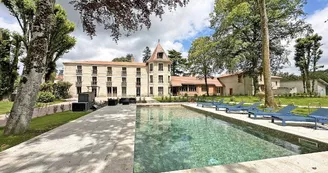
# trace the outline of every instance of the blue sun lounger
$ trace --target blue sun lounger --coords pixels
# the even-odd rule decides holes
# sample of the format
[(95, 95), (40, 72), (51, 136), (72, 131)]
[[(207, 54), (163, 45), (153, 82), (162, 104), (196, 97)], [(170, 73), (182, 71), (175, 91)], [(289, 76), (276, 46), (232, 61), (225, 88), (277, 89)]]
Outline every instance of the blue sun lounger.
[[(278, 120), (282, 121), (282, 125), (284, 126), (286, 125), (286, 121), (290, 121), (305, 122), (316, 122), (316, 119), (312, 117), (307, 116), (307, 117), (302, 116), (293, 114), (291, 113), (283, 115), (272, 115), (271, 117), (271, 121), (273, 124), (275, 119)], [(314, 115), (312, 114), (316, 112), (317, 111), (315, 111), (310, 114), (310, 115)]]
[(324, 124), (328, 122), (328, 109), (326, 108), (320, 108), (318, 109), (310, 114), (309, 113), (309, 117), (314, 118), (315, 120), (315, 128), (317, 128), (317, 123), (320, 123)]
[(217, 102), (210, 102), (209, 104), (209, 102), (201, 104), (199, 105), (202, 107), (210, 107), (223, 104), (224, 100), (223, 98), (221, 99)]
[(258, 108), (256, 107), (258, 106), (262, 103), (258, 102), (256, 103), (252, 104), (254, 105), (249, 106), (233, 107), (228, 107), (226, 108), (226, 112), (228, 113), (232, 111), (247, 111), (247, 112), (251, 111)]
[(248, 112), (248, 117), (252, 117), (250, 116), (253, 115), (255, 120), (257, 117), (258, 116), (266, 116), (279, 115), (283, 116), (281, 115), (291, 114), (291, 111), (297, 108), (297, 107), (293, 105), (289, 105), (285, 107), (276, 112), (272, 112), (272, 110), (271, 108), (271, 112), (266, 112), (258, 109), (254, 109)]
[(246, 102), (241, 101), (243, 102), (238, 103), (238, 104), (233, 106), (226, 104), (216, 105), (216, 110), (219, 110), (219, 108), (226, 108), (224, 109), (233, 108), (238, 108), (242, 107), (242, 105)]

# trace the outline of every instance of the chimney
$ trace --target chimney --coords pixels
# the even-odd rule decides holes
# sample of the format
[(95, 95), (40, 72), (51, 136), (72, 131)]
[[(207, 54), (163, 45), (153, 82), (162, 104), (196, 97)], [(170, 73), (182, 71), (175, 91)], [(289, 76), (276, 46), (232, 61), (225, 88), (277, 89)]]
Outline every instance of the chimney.
[(131, 59), (131, 62), (134, 62), (135, 60), (133, 56)]

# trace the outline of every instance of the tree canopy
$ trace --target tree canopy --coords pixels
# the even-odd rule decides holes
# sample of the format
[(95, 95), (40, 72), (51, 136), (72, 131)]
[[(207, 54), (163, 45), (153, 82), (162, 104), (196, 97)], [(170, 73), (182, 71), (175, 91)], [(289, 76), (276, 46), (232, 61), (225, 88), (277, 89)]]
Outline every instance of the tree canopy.
[(131, 62), (133, 57), (133, 54), (127, 54), (126, 56), (118, 57), (113, 59), (112, 62)]
[(147, 46), (143, 52), (143, 61), (144, 63), (148, 61), (147, 60), (151, 57), (151, 51), (148, 46)]
[(173, 76), (177, 76), (182, 75), (185, 71), (188, 65), (187, 63), (187, 59), (186, 59), (182, 57), (182, 53), (177, 51), (173, 49), (172, 50), (168, 50), (168, 56), (172, 62), (171, 67), (171, 75)]
[(222, 62), (223, 62), (221, 58), (221, 60), (217, 57), (216, 44), (216, 43), (212, 41), (210, 37), (200, 37), (195, 40), (194, 40), (190, 49), (188, 59), (189, 69), (192, 74), (199, 75), (199, 77), (203, 77), (205, 79), (205, 83), (207, 94), (208, 96), (209, 94), (207, 80), (207, 78), (212, 76), (213, 74), (218, 72), (222, 69), (223, 65)]
[[(258, 76), (263, 73), (262, 43), (261, 24), (261, 17), (258, 2), (254, 1), (240, 0), (242, 1), (216, 0), (214, 12), (211, 15), (211, 25), (215, 32), (213, 36), (218, 44), (220, 57), (226, 57), (226, 62), (225, 66), (227, 70), (232, 72), (237, 71), (242, 71), (247, 75), (253, 78), (254, 86), (254, 95), (258, 90)], [(270, 50), (270, 61), (271, 71), (274, 73), (278, 72), (288, 61), (287, 55), (290, 54), (282, 43), (283, 42), (295, 37), (309, 26), (305, 24), (303, 17), (304, 15), (303, 8), (302, 10), (305, 0), (283, 0), (279, 1), (275, 0), (266, 0), (266, 8), (268, 20), (268, 28), (270, 32), (269, 38)]]

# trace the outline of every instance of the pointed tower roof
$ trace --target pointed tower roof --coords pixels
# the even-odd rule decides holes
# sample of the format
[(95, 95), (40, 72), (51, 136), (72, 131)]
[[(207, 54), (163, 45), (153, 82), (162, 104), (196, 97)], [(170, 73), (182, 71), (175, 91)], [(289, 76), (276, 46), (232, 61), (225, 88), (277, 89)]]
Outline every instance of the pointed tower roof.
[[(167, 62), (171, 63), (171, 61), (166, 54), (164, 50), (158, 41), (158, 44), (153, 52), (152, 56), (147, 61), (147, 63), (152, 62)], [(162, 58), (158, 57), (160, 56), (160, 53), (162, 53)]]

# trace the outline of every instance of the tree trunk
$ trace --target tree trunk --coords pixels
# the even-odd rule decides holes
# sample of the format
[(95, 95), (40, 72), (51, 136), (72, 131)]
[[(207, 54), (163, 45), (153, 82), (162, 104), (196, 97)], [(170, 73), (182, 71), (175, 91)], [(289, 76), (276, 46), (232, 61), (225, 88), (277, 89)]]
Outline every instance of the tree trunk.
[(307, 94), (311, 94), (311, 90), (310, 87), (311, 89), (309, 78), (309, 72), (305, 70), (305, 78), (306, 90)]
[(274, 101), (271, 80), (270, 60), (269, 43), (269, 38), (268, 21), (266, 9), (266, 5), (265, 0), (258, 0), (259, 10), (260, 8), (261, 23), (262, 43), (263, 66), (264, 85), (265, 89), (265, 106), (272, 107), (276, 107), (276, 105)]
[(259, 89), (259, 85), (258, 76), (252, 76), (254, 89), (254, 96), (258, 93)]
[(208, 96), (209, 96), (209, 92), (207, 80), (207, 75), (206, 74), (204, 75), (205, 79), (205, 84), (207, 95)]
[(49, 34), (52, 24), (53, 17), (54, 15), (53, 10), (55, 2), (54, 0), (43, 0), (37, 2), (37, 11), (35, 16), (34, 23), (32, 30), (31, 41), (29, 44), (29, 49), (27, 55), (22, 77), (15, 100), (14, 104), (12, 108), (4, 130), (4, 135), (19, 134), (24, 133), (28, 129), (30, 121), (32, 117), (34, 107), (42, 79), (46, 66), (46, 59)]
[(306, 83), (305, 80), (306, 82), (304, 72), (302, 72), (302, 76), (303, 88), (305, 94), (306, 92)]

